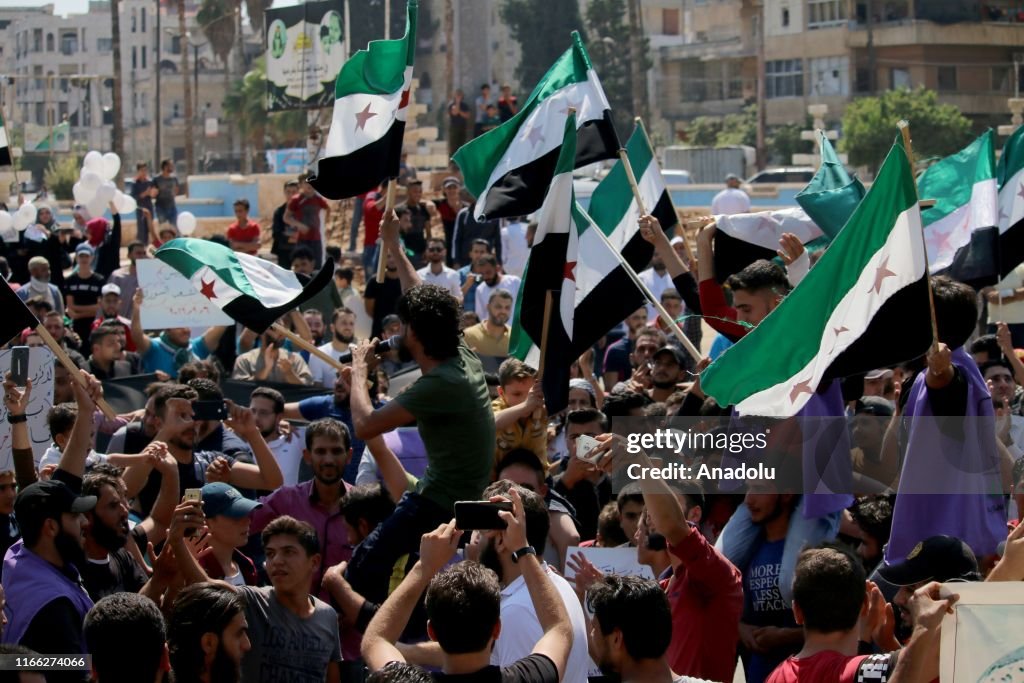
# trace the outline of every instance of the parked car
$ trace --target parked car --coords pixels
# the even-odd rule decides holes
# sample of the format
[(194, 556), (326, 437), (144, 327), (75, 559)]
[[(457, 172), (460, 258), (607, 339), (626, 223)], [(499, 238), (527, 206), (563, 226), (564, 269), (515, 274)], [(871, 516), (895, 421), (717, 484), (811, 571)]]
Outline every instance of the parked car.
[(692, 180), (691, 175), (688, 171), (679, 169), (662, 169), (662, 176), (667, 186), (680, 185), (686, 185), (691, 184)]
[(793, 183), (808, 183), (813, 177), (816, 170), (812, 167), (777, 167), (763, 170), (746, 180), (746, 184), (770, 184)]

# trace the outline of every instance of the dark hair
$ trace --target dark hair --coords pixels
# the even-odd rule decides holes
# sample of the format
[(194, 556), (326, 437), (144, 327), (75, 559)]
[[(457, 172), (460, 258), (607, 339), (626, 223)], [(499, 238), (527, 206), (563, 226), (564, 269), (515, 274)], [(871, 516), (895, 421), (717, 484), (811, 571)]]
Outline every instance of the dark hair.
[(83, 633), (87, 651), (92, 655), (92, 666), (99, 680), (105, 683), (131, 683), (138, 680), (154, 680), (161, 664), (167, 633), (164, 617), (155, 603), (150, 599), (137, 593), (120, 592), (104, 597), (90, 609), (84, 620)]
[(534, 452), (525, 448), (519, 448), (511, 449), (505, 456), (501, 458), (497, 465), (497, 473), (500, 479), (501, 472), (508, 467), (516, 465), (522, 465), (535, 472), (540, 480), (543, 481), (545, 477), (545, 467), (539, 456)]
[(791, 287), (785, 272), (780, 266), (770, 261), (762, 259), (754, 262), (729, 277), (725, 283), (735, 292), (740, 291), (757, 292), (763, 290), (770, 290), (780, 296), (789, 292)]
[(488, 254), (480, 257), (476, 260), (474, 265), (478, 266), (489, 265), (497, 267), (498, 263), (495, 254)]
[(299, 260), (299, 259), (304, 260), (315, 261), (314, 255), (311, 249), (305, 246), (299, 246), (292, 250), (292, 256), (291, 254), (292, 261)]
[(379, 483), (355, 486), (346, 493), (342, 507), (342, 513), (347, 524), (353, 529), (357, 528), (359, 520), (366, 520), (370, 529), (374, 528), (392, 514), (395, 508), (395, 503)]
[(581, 425), (596, 422), (600, 424), (602, 431), (606, 428), (607, 421), (606, 416), (603, 412), (593, 408), (585, 408), (571, 411), (566, 414), (566, 425), (571, 424)]
[(41, 309), (47, 313), (55, 311), (53, 305), (45, 298), (41, 295), (31, 296), (26, 302), (27, 307)]
[(893, 508), (892, 503), (889, 497), (880, 495), (867, 497), (857, 502), (851, 509), (852, 518), (862, 530), (876, 540), (880, 548), (889, 541), (892, 526)]
[(976, 291), (969, 286), (943, 275), (931, 277), (931, 279), (939, 341), (943, 342), (952, 350), (963, 346), (973, 333), (978, 319)]
[[(501, 363), (498, 369), (499, 386), (506, 387), (510, 382), (532, 379), (536, 376), (536, 370), (517, 358), (513, 357), (509, 357)], [(505, 290), (496, 290), (495, 293), (499, 292)]]
[(290, 187), (298, 187), (300, 183), (299, 182), (299, 181), (294, 179), (290, 179), (284, 183), (283, 187), (286, 189)]
[[(345, 267), (343, 268), (337, 268), (335, 271), (335, 277), (340, 277), (346, 279), (351, 283), (354, 278), (354, 272), (352, 268)], [(335, 309), (336, 313), (339, 309)]]
[(355, 316), (355, 313), (349, 308), (343, 306), (335, 309), (334, 310), (331, 317), (331, 323), (334, 324), (339, 319), (341, 315), (351, 315)]
[(607, 396), (602, 406), (602, 410), (608, 418), (621, 417), (629, 417), (632, 410), (646, 407), (651, 401), (646, 395), (630, 391), (623, 391), (621, 392), (613, 393)]
[(506, 290), (502, 289), (494, 289), (491, 293), (488, 299), (488, 305), (496, 299), (506, 299), (510, 301), (514, 301), (511, 293)]
[(167, 637), (170, 661), (176, 681), (199, 680), (204, 670), (205, 655), (201, 645), (201, 637), (207, 633), (213, 633), (220, 637), (233, 619), (245, 611), (244, 598), (229, 587), (218, 583), (202, 582), (184, 587), (174, 601), (168, 621)]
[(637, 503), (641, 505), (645, 505), (641, 486), (639, 482), (634, 481), (625, 485), (619, 492), (615, 502), (618, 510), (621, 511), (624, 506), (628, 503)]
[(481, 245), (485, 247), (488, 252), (490, 252), (492, 248), (491, 243), (487, 240), (483, 238), (474, 238), (470, 245), (470, 249), (472, 249), (472, 246)]
[(865, 595), (865, 571), (860, 561), (844, 548), (832, 544), (803, 551), (797, 560), (793, 584), (793, 601), (799, 605), (804, 617), (804, 625), (807, 630), (823, 633), (851, 630), (856, 626)]
[(668, 299), (670, 299), (682, 301), (682, 298), (678, 290), (672, 287), (664, 289), (660, 296), (660, 301), (663, 302)]
[(210, 379), (202, 377), (196, 377), (188, 382), (187, 386), (195, 390), (198, 396), (198, 400), (205, 401), (212, 401), (223, 400), (224, 396), (222, 391), (218, 385)]
[(992, 358), (986, 362), (980, 364), (979, 369), (983, 378), (985, 377), (987, 370), (996, 367), (1003, 368), (1009, 371), (1012, 379), (1014, 375), (1013, 369), (1008, 360), (1000, 357)]
[(430, 673), (418, 666), (404, 662), (391, 661), (382, 668), (369, 674), (365, 683), (433, 683), (433, 679)]
[(265, 527), (261, 535), (262, 546), (266, 547), (270, 540), (277, 536), (286, 535), (295, 537), (299, 544), (306, 552), (309, 557), (320, 553), (320, 547), (317, 533), (311, 524), (299, 520), (287, 515), (283, 515), (276, 518)]
[(230, 243), (226, 236), (221, 234), (215, 234), (205, 238), (212, 243), (218, 244), (222, 246), (229, 247)]
[[(670, 489), (677, 494), (683, 496), (686, 501), (687, 513), (693, 508), (700, 507), (702, 511), (702, 517), (705, 506), (705, 496), (703, 486), (699, 480), (694, 479), (690, 480), (674, 480), (666, 482)], [(798, 498), (790, 507), (794, 510), (798, 502)]]
[(137, 247), (141, 247), (145, 248), (146, 246), (144, 243), (138, 240), (132, 240), (127, 246), (127, 252), (130, 254), (133, 249)]
[(352, 448), (352, 439), (347, 425), (333, 418), (321, 418), (309, 424), (305, 431), (305, 445), (308, 450), (312, 449), (315, 437), (319, 436), (342, 441), (344, 447), (347, 451)]
[(621, 526), (620, 511), (615, 501), (609, 501), (602, 509), (598, 517), (598, 533), (602, 538), (605, 547), (613, 547), (622, 545), (630, 542)]
[(438, 237), (432, 237), (428, 239), (427, 238), (426, 243), (428, 246), (432, 244), (440, 244), (443, 249), (445, 246), (445, 239)]
[(102, 471), (98, 472), (94, 470), (86, 474), (82, 481), (82, 496), (97, 496), (99, 498), (102, 486), (109, 486), (122, 495), (126, 493), (126, 484), (120, 476), (108, 471)]
[(163, 169), (164, 167), (169, 165), (173, 167), (174, 163), (172, 159), (166, 158), (160, 161), (160, 168)]
[(610, 574), (591, 588), (587, 598), (587, 607), (594, 615), (602, 634), (609, 635), (617, 629), (621, 632), (625, 649), (633, 660), (658, 659), (665, 655), (672, 637), (672, 611), (665, 593), (656, 582), (638, 577)]
[(250, 209), (250, 204), (247, 198), (237, 198), (233, 203), (233, 207), (239, 206), (243, 206), (247, 211)]
[(508, 480), (501, 479), (487, 486), (483, 492), (482, 497), (485, 501), (494, 496), (503, 496), (508, 497), (509, 491), (516, 490), (521, 497), (524, 509), (526, 525), (526, 534), (529, 545), (533, 546), (539, 556), (543, 555), (550, 529), (550, 519), (547, 508), (542, 497), (538, 493), (525, 488)]
[(211, 358), (202, 360), (189, 362), (182, 365), (179, 369), (177, 379), (179, 383), (191, 385), (192, 381), (198, 379), (207, 379), (215, 384), (219, 385), (221, 378), (220, 368)]
[(254, 389), (250, 396), (250, 402), (257, 397), (267, 399), (273, 402), (275, 414), (281, 414), (284, 410), (285, 401), (281, 392), (273, 388), (260, 386)]
[(136, 164), (136, 169), (137, 171), (142, 169), (148, 167), (148, 162), (144, 161), (138, 161)]
[(640, 338), (647, 337), (654, 338), (659, 349), (668, 343), (667, 335), (659, 329), (655, 327), (642, 327), (636, 334), (636, 338), (634, 342), (634, 350)]
[(191, 402), (199, 399), (195, 389), (188, 385), (168, 383), (156, 391), (154, 395), (154, 412), (158, 417), (163, 418), (165, 414), (165, 410), (167, 402), (172, 399), (183, 399)]
[(90, 348), (101, 343), (107, 336), (116, 336), (120, 337), (120, 332), (112, 326), (106, 325), (98, 325), (91, 333), (89, 339)]
[(461, 307), (455, 298), (446, 290), (434, 285), (417, 285), (402, 294), (396, 305), (396, 311), (402, 322), (412, 330), (422, 345), (424, 354), (439, 361), (458, 355), (460, 334), (459, 327)]
[(429, 585), (425, 597), (426, 614), (437, 640), (443, 651), (448, 654), (463, 654), (480, 652), (486, 647), (500, 618), (501, 589), (497, 577), (493, 571), (474, 561), (462, 561), (434, 576)]
[(1001, 351), (995, 334), (986, 334), (975, 339), (971, 344), (969, 350), (971, 354), (975, 354), (983, 352), (988, 354), (988, 359), (1000, 358)]
[(51, 407), (47, 415), (47, 423), (51, 434), (51, 438), (55, 441), (58, 434), (63, 434), (72, 429), (77, 418), (78, 414), (77, 404), (70, 402), (58, 404)]

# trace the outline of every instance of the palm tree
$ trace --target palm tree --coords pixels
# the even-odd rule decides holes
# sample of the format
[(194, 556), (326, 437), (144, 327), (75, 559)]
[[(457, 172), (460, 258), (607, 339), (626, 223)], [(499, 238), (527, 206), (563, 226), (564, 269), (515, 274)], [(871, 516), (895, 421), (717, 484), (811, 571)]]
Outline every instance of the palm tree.
[[(111, 35), (114, 81), (112, 90), (113, 108), (112, 145), (114, 153), (124, 160), (124, 117), (122, 97), (122, 65), (121, 58), (120, 13), (120, 0), (111, 0)], [(118, 187), (123, 187), (123, 175), (119, 173), (115, 180)]]
[[(236, 31), (235, 16), (236, 0), (203, 0), (202, 4), (196, 18), (214, 53), (224, 66), (224, 94), (230, 93), (232, 87), (231, 70), (229, 66), (229, 57), (234, 45)], [(227, 125), (228, 150), (234, 149), (234, 126)]]
[(263, 28), (264, 11), (270, 8), (274, 0), (245, 0), (247, 11), (249, 18), (250, 25), (256, 34), (262, 34)]
[(251, 173), (253, 155), (261, 156), (265, 148), (265, 138), (268, 121), (266, 105), (266, 79), (262, 59), (240, 80), (234, 82), (224, 102), (225, 113), (231, 117), (233, 125), (237, 127), (240, 133), (243, 152), (243, 173)]

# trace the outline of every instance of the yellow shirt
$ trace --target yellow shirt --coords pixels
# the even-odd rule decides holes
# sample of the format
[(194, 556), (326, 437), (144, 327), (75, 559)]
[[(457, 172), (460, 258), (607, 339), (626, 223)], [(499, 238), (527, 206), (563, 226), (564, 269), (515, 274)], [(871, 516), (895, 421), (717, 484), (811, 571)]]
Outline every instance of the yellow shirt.
[[(545, 408), (541, 408), (538, 417), (530, 416), (523, 420), (517, 420), (507, 429), (498, 431), (496, 435), (496, 467), (500, 467), (501, 460), (511, 451), (520, 448), (534, 452), (546, 470), (548, 465), (547, 454), (547, 413)], [(496, 414), (510, 407), (503, 398), (499, 397), (492, 402), (492, 410)]]
[(487, 333), (485, 321), (464, 329), (463, 334), (466, 344), (480, 356), (508, 357), (511, 330), (507, 325), (503, 327), (503, 331), (500, 337), (494, 337)]

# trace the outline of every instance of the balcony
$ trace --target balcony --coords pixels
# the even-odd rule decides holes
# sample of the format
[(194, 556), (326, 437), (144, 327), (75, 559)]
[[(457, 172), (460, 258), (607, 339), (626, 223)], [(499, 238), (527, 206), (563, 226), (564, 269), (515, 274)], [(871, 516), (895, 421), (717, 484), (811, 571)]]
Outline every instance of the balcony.
[[(941, 24), (923, 20), (906, 19), (901, 21), (876, 24), (873, 28), (873, 39), (875, 47), (888, 47), (912, 45), (973, 45), (1024, 46), (1024, 28), (1021, 24), (1002, 22), (964, 22), (949, 24)], [(852, 48), (863, 48), (867, 46), (867, 32), (866, 25), (851, 23), (847, 38), (848, 46)]]
[(751, 37), (737, 37), (668, 46), (661, 48), (661, 56), (663, 60), (682, 60), (699, 59), (705, 61), (716, 59), (724, 59), (756, 56), (756, 48)]

